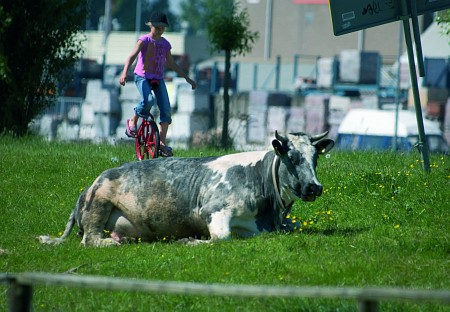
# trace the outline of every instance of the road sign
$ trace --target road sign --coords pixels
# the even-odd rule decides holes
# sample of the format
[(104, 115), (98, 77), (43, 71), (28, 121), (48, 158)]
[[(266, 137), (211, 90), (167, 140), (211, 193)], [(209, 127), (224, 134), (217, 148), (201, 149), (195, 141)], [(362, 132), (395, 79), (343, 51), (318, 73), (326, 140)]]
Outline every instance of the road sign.
[(331, 13), (333, 27), (333, 31), (336, 36), (400, 20), (402, 20), (407, 48), (413, 94), (419, 134), (419, 140), (417, 146), (422, 156), (423, 163), (423, 167), (426, 171), (430, 171), (429, 154), (424, 128), (417, 79), (410, 26), (410, 18), (412, 21), (414, 37), (416, 44), (418, 63), (419, 61), (419, 71), (422, 77), (424, 74), (424, 70), (418, 22), (418, 16), (427, 12), (433, 12), (450, 8), (450, 0), (343, 0), (329, 0), (329, 4)]
[[(401, 2), (398, 0), (329, 0), (329, 4), (331, 13), (333, 27), (333, 31), (336, 36), (388, 23), (398, 21), (402, 15)], [(438, 11), (450, 8), (450, 0), (416, 0), (416, 15), (421, 15), (428, 12)], [(408, 12), (415, 13), (411, 6), (412, 1), (408, 1)]]

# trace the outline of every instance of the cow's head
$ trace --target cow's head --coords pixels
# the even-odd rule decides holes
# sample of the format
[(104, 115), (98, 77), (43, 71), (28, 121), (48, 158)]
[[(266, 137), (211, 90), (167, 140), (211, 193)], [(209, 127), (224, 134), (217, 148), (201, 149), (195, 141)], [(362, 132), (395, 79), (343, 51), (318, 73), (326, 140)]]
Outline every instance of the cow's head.
[(293, 202), (296, 197), (306, 201), (314, 201), (316, 197), (321, 195), (323, 188), (316, 176), (316, 168), (318, 155), (326, 153), (332, 149), (335, 141), (323, 138), (329, 133), (327, 132), (314, 136), (309, 136), (303, 133), (291, 133), (284, 137), (275, 132), (275, 139), (271, 142), (276, 154), (281, 158), (281, 163), (278, 172), (280, 188), (284, 199), (289, 199), (289, 202)]

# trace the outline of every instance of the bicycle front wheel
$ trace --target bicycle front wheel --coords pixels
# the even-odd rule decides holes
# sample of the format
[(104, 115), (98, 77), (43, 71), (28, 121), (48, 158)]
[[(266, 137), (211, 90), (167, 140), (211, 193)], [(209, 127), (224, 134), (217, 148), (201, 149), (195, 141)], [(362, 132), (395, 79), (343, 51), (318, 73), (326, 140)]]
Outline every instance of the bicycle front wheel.
[(158, 127), (156, 123), (152, 120), (149, 121), (148, 130), (148, 134), (147, 138), (146, 145), (147, 154), (152, 158), (156, 158), (159, 156), (160, 140), (160, 136)]
[(143, 120), (138, 130), (136, 141), (136, 156), (138, 160), (153, 158), (157, 158), (159, 150), (160, 142), (159, 130), (156, 124), (153, 120)]

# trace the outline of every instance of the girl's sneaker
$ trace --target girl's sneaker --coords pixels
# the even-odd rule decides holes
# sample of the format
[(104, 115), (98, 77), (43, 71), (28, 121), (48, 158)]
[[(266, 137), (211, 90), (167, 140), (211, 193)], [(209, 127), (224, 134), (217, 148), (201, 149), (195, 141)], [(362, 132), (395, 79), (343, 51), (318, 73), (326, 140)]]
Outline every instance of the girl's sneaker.
[(159, 155), (163, 157), (172, 157), (173, 155), (172, 148), (168, 146), (164, 146), (166, 145), (160, 147)]

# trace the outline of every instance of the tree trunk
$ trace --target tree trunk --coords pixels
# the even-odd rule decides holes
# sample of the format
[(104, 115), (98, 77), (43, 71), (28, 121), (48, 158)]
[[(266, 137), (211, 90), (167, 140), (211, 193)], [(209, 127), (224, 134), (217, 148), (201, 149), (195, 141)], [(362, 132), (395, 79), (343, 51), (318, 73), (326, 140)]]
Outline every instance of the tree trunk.
[(224, 113), (223, 118), (222, 137), (221, 144), (223, 148), (228, 148), (231, 142), (230, 143), (228, 132), (229, 110), (230, 102), (229, 91), (231, 80), (230, 76), (231, 58), (231, 50), (225, 50), (225, 69), (224, 76), (223, 91)]

